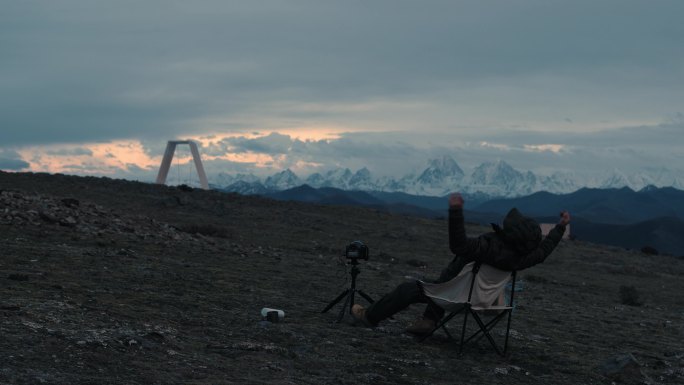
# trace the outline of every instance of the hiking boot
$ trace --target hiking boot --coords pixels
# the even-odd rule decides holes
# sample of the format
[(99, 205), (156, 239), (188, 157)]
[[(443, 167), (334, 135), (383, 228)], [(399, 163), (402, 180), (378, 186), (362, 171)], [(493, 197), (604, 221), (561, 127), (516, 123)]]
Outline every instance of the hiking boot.
[(433, 320), (428, 318), (422, 318), (417, 320), (412, 324), (407, 327), (406, 332), (413, 334), (420, 335), (424, 335), (429, 333), (433, 330), (437, 323)]
[(351, 309), (351, 313), (354, 318), (356, 321), (364, 326), (369, 327), (373, 327), (373, 326), (367, 318), (366, 315), (366, 310), (363, 306), (358, 304), (354, 304)]

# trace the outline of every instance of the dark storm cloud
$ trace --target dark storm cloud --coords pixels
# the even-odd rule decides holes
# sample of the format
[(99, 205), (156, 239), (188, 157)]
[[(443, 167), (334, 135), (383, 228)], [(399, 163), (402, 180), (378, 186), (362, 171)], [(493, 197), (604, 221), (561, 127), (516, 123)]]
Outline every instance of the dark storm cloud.
[(23, 159), (20, 154), (13, 150), (4, 150), (0, 148), (0, 170), (17, 171), (28, 168), (31, 165)]
[(621, 147), (631, 147), (636, 148), (650, 146), (672, 150), (681, 148), (681, 141), (684, 136), (684, 122), (673, 121), (657, 125), (612, 128), (589, 132), (563, 130), (540, 132), (536, 131), (514, 130), (501, 131), (494, 134), (469, 135), (469, 138), (478, 138), (484, 141), (490, 141), (494, 143), (504, 143), (510, 146), (518, 146), (538, 144), (561, 144), (572, 147), (602, 148)]
[(385, 137), (393, 134), (389, 133), (378, 134), (374, 133), (358, 132), (356, 133), (344, 133), (337, 139), (303, 140), (286, 135), (273, 133), (256, 138), (239, 137), (227, 138), (222, 141), (230, 151), (238, 153), (247, 152), (257, 153), (275, 156), (283, 154), (295, 155), (300, 159), (311, 161), (322, 158), (341, 159), (357, 158), (364, 159), (370, 157), (386, 157), (393, 158), (403, 156), (409, 156), (419, 149), (402, 141), (380, 141), (378, 135)]
[(216, 175), (222, 173), (226, 173), (233, 174), (242, 173), (247, 174), (256, 172), (255, 163), (249, 162), (235, 162), (226, 160), (218, 159), (213, 160), (209, 160), (203, 161), (204, 167), (208, 175)]
[[(279, 159), (274, 166), (279, 169), (291, 167), (295, 167), (302, 162), (316, 164), (319, 170), (328, 170), (343, 167), (358, 169), (364, 167), (370, 167), (375, 172), (381, 175), (412, 172), (414, 164), (423, 166), (432, 155), (420, 148), (400, 141), (394, 141), (386, 143), (378, 142), (372, 133), (361, 133), (345, 134), (341, 137), (336, 139), (312, 140), (302, 140), (286, 135), (272, 133), (256, 138), (241, 137), (228, 138), (209, 146), (203, 146), (201, 151), (205, 155), (220, 156), (229, 153), (241, 154), (245, 153), (266, 155)], [(232, 162), (225, 161), (225, 169), (233, 169), (237, 166)], [(405, 162), (407, 158), (416, 158), (418, 162)], [(242, 164), (243, 172), (251, 169)], [(216, 160), (216, 164), (220, 165), (224, 161)]]
[[(684, 122), (672, 121), (658, 125), (629, 127), (606, 129), (594, 132), (560, 131), (537, 132), (518, 130), (503, 131), (492, 134), (470, 135), (467, 139), (471, 141), (471, 146), (458, 146), (461, 157), (469, 163), (475, 163), (490, 159), (503, 159), (520, 168), (536, 170), (555, 170), (576, 171), (582, 173), (601, 172), (615, 168), (633, 171), (656, 167), (679, 168), (678, 159), (684, 156), (684, 150), (681, 145), (681, 139), (684, 135)], [(544, 145), (560, 145), (560, 151), (543, 150)], [(485, 142), (489, 145), (477, 145)]]
[[(387, 110), (367, 122), (359, 112), (324, 108), (329, 105), (390, 100), (434, 104), (449, 120), (459, 120), (452, 107), (461, 105), (475, 117), (492, 117), (503, 122), (510, 116), (505, 109), (523, 110), (519, 114), (546, 114), (558, 109), (557, 120), (574, 119), (570, 111), (597, 120), (603, 115), (653, 118), (674, 112), (681, 97), (684, 51), (680, 49), (684, 28), (680, 18), (684, 8), (682, 1), (517, 1), (375, 1), (371, 2), (265, 1), (132, 1), (100, 2), (68, 0), (56, 2), (26, 1), (4, 3), (0, 18), (2, 60), (0, 66), (0, 142), (8, 145), (136, 139), (156, 141), (211, 131), (243, 131), (273, 129), (283, 121), (373, 125), (389, 127), (403, 123), (393, 119), (397, 111)], [(303, 109), (287, 108), (302, 103), (318, 103), (322, 108)], [(445, 129), (426, 114), (424, 126)]]
[(269, 135), (252, 139), (244, 137), (227, 138), (222, 141), (224, 144), (228, 145), (232, 152), (238, 153), (247, 152), (261, 153), (271, 155), (276, 155), (289, 153), (295, 143), (300, 142), (299, 140), (295, 139), (293, 140), (290, 136), (277, 133), (270, 133)]
[[(503, 160), (520, 169), (537, 171), (546, 174), (561, 171), (601, 172), (615, 168), (631, 170), (642, 170), (651, 165), (673, 165), (673, 160), (683, 156), (679, 143), (684, 127), (681, 123), (669, 122), (661, 125), (620, 128), (585, 133), (569, 131), (536, 132), (519, 130), (498, 132), (494, 134), (426, 134), (418, 132), (408, 135), (389, 133), (367, 132), (347, 133), (336, 139), (303, 141), (286, 135), (273, 133), (256, 138), (242, 137), (227, 138), (201, 149), (203, 154), (221, 156), (229, 153), (266, 155), (279, 159), (271, 168), (255, 172), (271, 172), (289, 167), (295, 167), (302, 162), (317, 164), (316, 168), (310, 167), (310, 172), (343, 167), (354, 169), (368, 167), (376, 174), (393, 176), (422, 171), (431, 159), (446, 155), (455, 158), (467, 172), (483, 162)], [(223, 171), (234, 170), (236, 165), (226, 161)], [(222, 160), (216, 160), (215, 169), (221, 171)]]

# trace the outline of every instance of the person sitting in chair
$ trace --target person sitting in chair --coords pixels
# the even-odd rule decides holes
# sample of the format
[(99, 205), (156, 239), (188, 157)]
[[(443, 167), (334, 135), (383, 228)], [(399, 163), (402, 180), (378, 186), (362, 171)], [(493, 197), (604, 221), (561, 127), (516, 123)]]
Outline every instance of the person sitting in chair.
[[(493, 230), (476, 238), (466, 237), (463, 210), (464, 200), (459, 193), (449, 196), (449, 242), (450, 250), (455, 256), (448, 266), (444, 269), (436, 283), (446, 282), (456, 277), (467, 263), (476, 262), (490, 265), (498, 269), (507, 271), (522, 270), (543, 262), (551, 254), (562, 238), (570, 219), (569, 211), (563, 211), (559, 222), (543, 240), (539, 224), (531, 218), (523, 216), (516, 208), (511, 209), (504, 219), (502, 228), (492, 223)], [(412, 281), (401, 284), (395, 289), (367, 308), (355, 303), (351, 310), (353, 317), (365, 326), (374, 327), (381, 321), (404, 309), (414, 303), (427, 303), (423, 317), (407, 328), (407, 332), (418, 334), (425, 334), (430, 332), (444, 315), (444, 309), (436, 305), (425, 293), (420, 281)]]

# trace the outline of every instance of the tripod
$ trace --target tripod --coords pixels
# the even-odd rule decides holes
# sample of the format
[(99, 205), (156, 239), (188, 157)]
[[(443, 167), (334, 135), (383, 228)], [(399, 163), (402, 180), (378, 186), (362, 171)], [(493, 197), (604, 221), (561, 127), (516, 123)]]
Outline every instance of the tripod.
[(350, 273), (352, 278), (350, 288), (345, 289), (341, 294), (332, 301), (323, 309), (322, 313), (325, 313), (344, 298), (345, 298), (344, 304), (341, 309), (338, 317), (334, 323), (338, 323), (343, 319), (346, 308), (351, 314), (351, 308), (354, 304), (354, 296), (356, 292), (370, 303), (374, 303), (374, 300), (360, 289), (356, 289), (356, 278), (360, 271), (358, 267), (358, 258), (352, 258), (351, 261), (352, 268)]

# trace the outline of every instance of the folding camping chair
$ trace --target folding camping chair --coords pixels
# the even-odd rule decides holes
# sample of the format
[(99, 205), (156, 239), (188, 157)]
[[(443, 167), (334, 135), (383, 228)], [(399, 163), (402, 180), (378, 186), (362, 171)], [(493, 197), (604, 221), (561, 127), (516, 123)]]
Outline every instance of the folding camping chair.
[[(510, 272), (497, 269), (489, 265), (472, 262), (467, 264), (458, 276), (446, 283), (436, 284), (423, 283), (424, 293), (429, 297), (439, 306), (451, 313), (442, 318), (432, 330), (419, 341), (423, 341), (439, 329), (442, 328), (450, 339), (454, 340), (446, 327), (446, 323), (460, 313), (464, 314), (463, 322), (459, 347), (459, 354), (463, 349), (464, 345), (476, 338), (486, 337), (494, 349), (499, 355), (504, 356), (507, 351), (515, 289), (516, 271)], [(492, 336), (490, 331), (507, 316), (507, 323), (504, 343), (502, 350)], [(477, 322), (478, 330), (467, 338), (465, 338), (469, 316)], [(506, 285), (510, 281), (512, 282), (509, 303), (504, 305), (503, 296)], [(490, 313), (496, 314), (486, 324), (482, 319)]]

